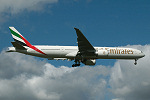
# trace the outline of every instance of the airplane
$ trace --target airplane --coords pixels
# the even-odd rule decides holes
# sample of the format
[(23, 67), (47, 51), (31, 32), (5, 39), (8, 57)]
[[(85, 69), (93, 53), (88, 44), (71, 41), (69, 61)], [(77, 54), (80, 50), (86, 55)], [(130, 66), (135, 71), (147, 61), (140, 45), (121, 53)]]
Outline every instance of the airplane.
[(140, 58), (144, 57), (145, 55), (142, 51), (135, 49), (131, 48), (115, 47), (93, 47), (91, 44), (79, 29), (75, 28), (74, 28), (76, 32), (77, 36), (77, 42), (78, 46), (57, 46), (39, 45), (33, 45), (26, 40), (14, 27), (9, 27), (12, 36), (14, 40), (12, 43), (13, 47), (8, 47), (8, 51), (6, 52), (17, 52), (25, 54), (43, 58), (47, 58), (49, 60), (67, 60), (72, 61), (73, 59), (75, 63), (71, 66), (74, 67), (80, 66), (80, 63), (82, 63), (86, 65), (95, 65), (96, 63), (96, 59), (130, 59), (135, 60), (135, 65), (137, 64), (137, 60)]

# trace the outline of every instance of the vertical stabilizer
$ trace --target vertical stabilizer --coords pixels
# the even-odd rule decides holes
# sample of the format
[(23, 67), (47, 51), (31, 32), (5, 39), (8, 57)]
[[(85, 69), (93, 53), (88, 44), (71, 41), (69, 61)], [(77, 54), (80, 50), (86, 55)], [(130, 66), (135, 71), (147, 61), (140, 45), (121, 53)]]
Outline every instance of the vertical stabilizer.
[[(42, 54), (47, 55), (43, 52), (37, 48), (29, 43), (14, 27), (9, 27), (10, 30), (12, 35), (12, 36), (15, 42), (12, 42), (13, 46), (18, 47), (18, 48), (23, 49), (23, 47), (20, 46), (27, 46), (30, 47), (32, 49)], [(16, 42), (16, 43), (15, 43)]]
[[(21, 45), (26, 46), (28, 46), (25, 41), (27, 41), (14, 27), (9, 27), (10, 30), (13, 38), (15, 42), (16, 42)], [(29, 42), (28, 43), (31, 45)]]

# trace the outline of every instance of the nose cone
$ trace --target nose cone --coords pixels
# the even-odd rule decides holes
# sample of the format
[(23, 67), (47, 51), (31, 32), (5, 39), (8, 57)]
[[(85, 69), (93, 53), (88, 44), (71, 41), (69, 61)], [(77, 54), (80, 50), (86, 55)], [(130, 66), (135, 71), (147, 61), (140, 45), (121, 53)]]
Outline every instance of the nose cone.
[(146, 55), (143, 53), (141, 53), (141, 57), (144, 57)]

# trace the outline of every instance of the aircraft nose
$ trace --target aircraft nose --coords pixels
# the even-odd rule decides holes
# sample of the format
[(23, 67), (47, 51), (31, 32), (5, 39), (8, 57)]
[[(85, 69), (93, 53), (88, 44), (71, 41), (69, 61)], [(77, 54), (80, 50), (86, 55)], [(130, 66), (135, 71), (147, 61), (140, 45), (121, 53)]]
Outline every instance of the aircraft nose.
[(145, 54), (141, 52), (141, 57), (144, 57), (145, 55)]

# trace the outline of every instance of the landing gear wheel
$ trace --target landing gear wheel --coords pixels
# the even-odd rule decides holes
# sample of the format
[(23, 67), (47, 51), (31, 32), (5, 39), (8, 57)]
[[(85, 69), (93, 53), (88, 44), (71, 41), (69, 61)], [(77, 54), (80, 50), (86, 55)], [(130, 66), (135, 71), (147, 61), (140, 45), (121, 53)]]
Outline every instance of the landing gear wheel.
[(80, 66), (80, 61), (76, 60), (75, 59), (75, 64), (72, 65), (72, 67), (75, 67)]
[(73, 64), (72, 67), (75, 67), (75, 64)]
[(76, 67), (81, 65), (80, 64), (73, 64), (72, 67)]

